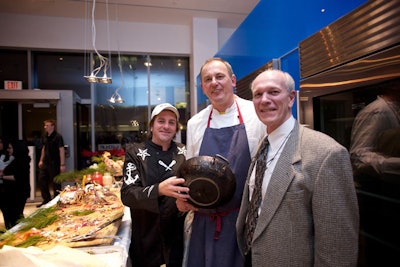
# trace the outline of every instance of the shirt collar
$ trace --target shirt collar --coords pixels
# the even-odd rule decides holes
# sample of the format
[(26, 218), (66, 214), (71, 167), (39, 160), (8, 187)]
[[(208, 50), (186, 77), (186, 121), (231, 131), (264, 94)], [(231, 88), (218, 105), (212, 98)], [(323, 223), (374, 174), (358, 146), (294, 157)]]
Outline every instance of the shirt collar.
[(229, 114), (236, 111), (237, 107), (236, 106), (236, 97), (235, 100), (232, 105), (225, 110), (225, 112), (220, 113), (218, 110), (213, 107), (211, 108), (213, 109), (212, 113), (213, 117), (214, 115), (218, 115)]
[[(150, 139), (147, 140), (149, 145), (150, 146), (154, 148), (157, 150), (163, 151), (163, 150), (162, 146), (159, 145), (155, 143)], [(172, 140), (168, 149), (168, 151), (171, 150), (174, 145), (175, 142)]]
[(274, 131), (268, 135), (268, 140), (270, 144), (270, 146), (274, 149), (281, 144), (286, 137), (290, 134), (293, 129), (295, 124), (295, 120), (293, 116), (292, 116), (288, 119), (280, 126)]

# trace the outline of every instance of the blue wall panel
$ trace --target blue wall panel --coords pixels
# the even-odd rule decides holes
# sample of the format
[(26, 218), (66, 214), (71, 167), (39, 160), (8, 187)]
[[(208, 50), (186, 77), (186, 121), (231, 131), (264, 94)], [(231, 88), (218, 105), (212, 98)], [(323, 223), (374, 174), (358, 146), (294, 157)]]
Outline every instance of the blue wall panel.
[(261, 0), (258, 4), (217, 53), (216, 56), (224, 58), (231, 63), (236, 75), (238, 79), (240, 79), (274, 58), (279, 58), (298, 47), (298, 43), (351, 11), (367, 1), (363, 0), (305, 0), (301, 1), (297, 0)]
[[(281, 59), (282, 65), (282, 70), (289, 72), (294, 77), (298, 89), (299, 81), (298, 43), (313, 34), (359, 6), (368, 1), (366, 0), (261, 0), (258, 4), (227, 41), (215, 55), (228, 61), (232, 66), (238, 80), (242, 78), (273, 59)], [(207, 99), (200, 87), (200, 83), (198, 83), (198, 103), (201, 107)]]

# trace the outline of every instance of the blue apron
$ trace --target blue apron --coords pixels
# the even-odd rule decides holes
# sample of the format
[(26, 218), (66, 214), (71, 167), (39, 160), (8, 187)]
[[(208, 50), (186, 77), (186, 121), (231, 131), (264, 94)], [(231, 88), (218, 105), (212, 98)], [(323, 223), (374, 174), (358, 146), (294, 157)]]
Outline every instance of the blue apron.
[(212, 110), (209, 116), (208, 123), (199, 152), (199, 156), (207, 155), (212, 156), (218, 153), (229, 160), (229, 166), (235, 175), (236, 181), (236, 190), (234, 195), (231, 200), (227, 203), (214, 209), (200, 209), (196, 212), (193, 219), (189, 250), (188, 262), (187, 266), (194, 267), (244, 267), (244, 259), (241, 255), (237, 243), (235, 226), (242, 197), (244, 185), (251, 159), (247, 136), (241, 113), (238, 104), (236, 103), (238, 114), (239, 124), (234, 126), (217, 129), (210, 128), (210, 123)]

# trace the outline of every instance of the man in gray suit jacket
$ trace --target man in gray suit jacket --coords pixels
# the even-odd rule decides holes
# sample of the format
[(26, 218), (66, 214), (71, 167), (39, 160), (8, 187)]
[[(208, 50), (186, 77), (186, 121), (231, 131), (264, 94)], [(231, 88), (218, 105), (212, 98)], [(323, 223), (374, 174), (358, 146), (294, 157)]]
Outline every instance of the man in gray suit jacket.
[(294, 80), (289, 74), (278, 70), (267, 70), (256, 77), (251, 86), (254, 104), (258, 117), (267, 127), (267, 135), (269, 143), (265, 171), (262, 176), (261, 200), (256, 208), (258, 208), (255, 230), (248, 242), (246, 231), (248, 227), (250, 203), (255, 187), (255, 172), (256, 158), (253, 159), (248, 174), (236, 227), (239, 246), (246, 259), (246, 264), (253, 267), (270, 266), (357, 266), (359, 218), (357, 201), (348, 151), (329, 136), (302, 126), (295, 120), (291, 112), (295, 97)]

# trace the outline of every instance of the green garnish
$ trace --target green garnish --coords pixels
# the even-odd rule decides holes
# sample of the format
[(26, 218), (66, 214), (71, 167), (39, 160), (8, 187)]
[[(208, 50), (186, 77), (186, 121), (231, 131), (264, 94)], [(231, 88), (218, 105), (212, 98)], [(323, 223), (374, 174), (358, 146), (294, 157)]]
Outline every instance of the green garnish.
[(51, 224), (59, 218), (58, 214), (53, 213), (58, 209), (55, 207), (49, 207), (51, 208), (38, 209), (36, 213), (33, 215), (26, 218), (24, 218), (19, 221), (21, 226), (20, 230), (22, 231), (31, 229), (32, 228), (41, 229)]
[(77, 216), (83, 216), (88, 215), (94, 212), (94, 210), (82, 210), (80, 211), (74, 211), (73, 210), (72, 215)]
[(32, 235), (34, 236), (29, 236), (25, 241), (18, 244), (14, 247), (24, 248), (28, 248), (27, 247), (36, 245), (39, 242), (45, 239), (45, 238), (39, 235)]
[(7, 240), (7, 241), (14, 238), (15, 234), (9, 231), (6, 231), (6, 232), (0, 235), (0, 241), (4, 241)]

